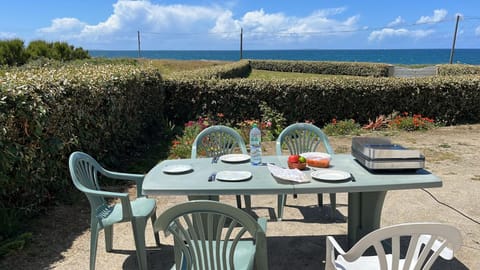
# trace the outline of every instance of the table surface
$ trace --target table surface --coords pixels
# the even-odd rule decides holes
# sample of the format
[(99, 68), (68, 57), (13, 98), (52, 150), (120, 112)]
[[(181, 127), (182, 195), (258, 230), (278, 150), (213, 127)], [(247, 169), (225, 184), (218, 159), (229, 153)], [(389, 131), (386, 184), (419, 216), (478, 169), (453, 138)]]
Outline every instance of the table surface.
[[(330, 193), (347, 192), (368, 192), (436, 187), (442, 187), (442, 181), (431, 173), (423, 169), (412, 171), (371, 172), (358, 163), (350, 154), (339, 154), (332, 156), (330, 169), (343, 170), (352, 174), (354, 181), (339, 181), (331, 182), (312, 180), (307, 183), (297, 183), (281, 181), (274, 178), (266, 165), (255, 166), (248, 163), (227, 163), (220, 161), (212, 164), (212, 158), (165, 160), (158, 164), (146, 174), (143, 185), (143, 194), (148, 195), (208, 195), (251, 194)], [(252, 178), (246, 181), (234, 182), (208, 181), (209, 176), (215, 172), (219, 172), (225, 170), (248, 171), (252, 173)], [(191, 165), (194, 170), (187, 173), (179, 174), (167, 174), (162, 171), (166, 165), (181, 165), (179, 164)], [(280, 166), (287, 167), (287, 156), (263, 156), (261, 160), (265, 163), (273, 163)], [(308, 169), (304, 171), (309, 179), (312, 170)]]

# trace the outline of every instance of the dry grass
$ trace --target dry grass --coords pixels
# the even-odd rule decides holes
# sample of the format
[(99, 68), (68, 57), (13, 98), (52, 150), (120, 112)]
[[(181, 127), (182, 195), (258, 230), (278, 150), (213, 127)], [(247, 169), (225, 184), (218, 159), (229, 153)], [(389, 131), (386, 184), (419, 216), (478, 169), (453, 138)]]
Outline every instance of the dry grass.
[(232, 62), (225, 61), (221, 61), (193, 60), (180, 60), (158, 59), (142, 59), (138, 62), (146, 64), (150, 64), (158, 68), (163, 75), (167, 75), (177, 71), (183, 71), (209, 67), (214, 66), (227, 64)]

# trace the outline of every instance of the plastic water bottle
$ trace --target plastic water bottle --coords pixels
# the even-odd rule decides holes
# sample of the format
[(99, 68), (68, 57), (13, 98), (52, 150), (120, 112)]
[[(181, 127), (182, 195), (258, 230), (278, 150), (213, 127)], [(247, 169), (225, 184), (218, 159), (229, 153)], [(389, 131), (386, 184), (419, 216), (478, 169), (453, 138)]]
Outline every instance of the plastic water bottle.
[(258, 165), (262, 163), (262, 157), (261, 159), (262, 154), (261, 145), (261, 132), (259, 128), (258, 129), (257, 124), (253, 124), (253, 126), (251, 130), (249, 135), (250, 139), (250, 155), (251, 163), (254, 165)]

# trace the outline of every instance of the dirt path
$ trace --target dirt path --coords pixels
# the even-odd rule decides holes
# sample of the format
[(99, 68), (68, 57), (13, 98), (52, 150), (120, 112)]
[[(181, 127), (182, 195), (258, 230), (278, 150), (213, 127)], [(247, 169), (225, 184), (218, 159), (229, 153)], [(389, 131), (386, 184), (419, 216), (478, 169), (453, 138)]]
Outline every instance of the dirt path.
[[(426, 157), (426, 168), (438, 176), (443, 180), (443, 187), (424, 190), (401, 190), (388, 192), (383, 209), (381, 227), (404, 222), (426, 221), (443, 222), (453, 224), (462, 231), (463, 245), (453, 261), (446, 263), (442, 262), (433, 269), (480, 269), (480, 159), (478, 154), (480, 149), (480, 125), (466, 125), (462, 126), (439, 128), (431, 131), (408, 133), (404, 132), (388, 134), (392, 141), (407, 147), (421, 150)], [(338, 222), (330, 223), (326, 215), (329, 209), (322, 211), (314, 205), (316, 201), (315, 195), (300, 195), (295, 201), (290, 195), (284, 216), (285, 220), (281, 222), (269, 221), (267, 228), (270, 269), (324, 269), (323, 261), (325, 257), (325, 237), (332, 234), (345, 245), (347, 207), (346, 193), (337, 194), (338, 200)], [(58, 206), (43, 218), (35, 222), (33, 243), (25, 251), (11, 256), (0, 262), (0, 269), (88, 269), (90, 244), (89, 221), (90, 208), (83, 198), (75, 206)], [(102, 232), (99, 242), (97, 258), (97, 269), (137, 269), (131, 228), (129, 224), (121, 224), (115, 227), (114, 240), (114, 252), (106, 254)], [(161, 236), (161, 240), (164, 245), (160, 248), (153, 248), (152, 227), (148, 225), (146, 231), (149, 259), (150, 269), (170, 269), (172, 258), (172, 239)], [(256, 215), (271, 218), (276, 208), (276, 196), (252, 196), (252, 203)], [(336, 153), (346, 153), (350, 151), (351, 137), (332, 137), (330, 139)], [(183, 196), (157, 197), (159, 212), (187, 199)], [(223, 196), (220, 201), (235, 205), (235, 198), (231, 196)], [(264, 143), (268, 154), (273, 154), (273, 143)], [(328, 203), (328, 196), (324, 196), (324, 200)]]

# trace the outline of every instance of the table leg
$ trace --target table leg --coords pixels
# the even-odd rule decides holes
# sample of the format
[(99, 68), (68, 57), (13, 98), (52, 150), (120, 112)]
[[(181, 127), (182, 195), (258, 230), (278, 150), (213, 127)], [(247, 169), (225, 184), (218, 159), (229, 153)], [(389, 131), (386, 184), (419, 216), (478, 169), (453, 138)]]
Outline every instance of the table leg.
[(348, 246), (351, 247), (359, 240), (368, 233), (377, 229), (380, 227), (381, 213), (384, 201), (386, 195), (386, 191), (380, 191), (376, 192), (370, 192), (348, 193)]

